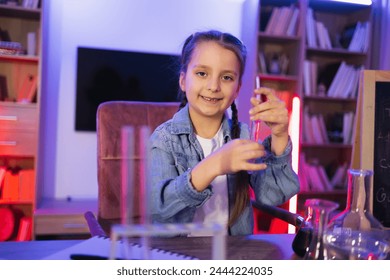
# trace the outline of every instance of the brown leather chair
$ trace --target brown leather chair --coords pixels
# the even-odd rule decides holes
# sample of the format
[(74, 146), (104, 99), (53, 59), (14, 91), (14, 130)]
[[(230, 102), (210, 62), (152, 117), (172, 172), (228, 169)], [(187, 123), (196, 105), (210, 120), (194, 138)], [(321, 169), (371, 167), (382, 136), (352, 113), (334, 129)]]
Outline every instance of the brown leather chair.
[[(99, 105), (97, 112), (97, 140), (98, 180), (98, 219), (99, 223), (108, 234), (112, 224), (115, 223), (120, 223), (121, 217), (120, 205), (121, 195), (121, 128), (124, 126), (133, 126), (135, 130), (134, 139), (139, 139), (139, 131), (142, 126), (148, 126), (152, 131), (159, 125), (172, 117), (178, 111), (179, 103), (142, 102), (124, 101), (108, 101)], [(139, 202), (139, 196), (135, 193), (134, 200), (133, 218), (136, 223), (140, 217)], [(135, 182), (139, 182), (140, 178), (139, 167), (135, 161), (134, 172), (134, 178)], [(135, 157), (139, 156), (139, 142), (135, 140)]]
[[(120, 209), (121, 193), (121, 128), (126, 125), (132, 125), (135, 129), (134, 139), (139, 139), (139, 131), (141, 126), (149, 126), (152, 131), (160, 124), (169, 119), (178, 111), (179, 103), (134, 102), (128, 101), (108, 101), (99, 105), (97, 112), (97, 137), (98, 181), (98, 223), (106, 233), (110, 232), (111, 225), (117, 223), (121, 223), (121, 213)], [(301, 225), (303, 218), (298, 215), (277, 207), (262, 205), (253, 202), (255, 213), (256, 228), (265, 222), (265, 214), (269, 215), (273, 218), (277, 217), (282, 220), (298, 227)], [(140, 196), (135, 193), (134, 200), (133, 218), (134, 222), (138, 222), (140, 217)], [(134, 179), (136, 183), (140, 181), (140, 174), (139, 167), (136, 162), (134, 168)], [(135, 157), (139, 156), (139, 142), (135, 140)], [(260, 233), (257, 228), (254, 233)], [(88, 221), (92, 219), (86, 217)]]

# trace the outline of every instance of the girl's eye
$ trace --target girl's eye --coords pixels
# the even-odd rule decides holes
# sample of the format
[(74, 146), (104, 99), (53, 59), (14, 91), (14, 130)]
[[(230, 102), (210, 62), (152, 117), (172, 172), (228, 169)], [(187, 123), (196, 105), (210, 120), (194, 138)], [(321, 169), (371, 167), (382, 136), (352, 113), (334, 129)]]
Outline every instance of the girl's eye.
[(195, 74), (202, 77), (205, 77), (207, 74), (204, 72), (200, 71)]
[(221, 77), (223, 78), (221, 79), (228, 81), (233, 81), (234, 80), (233, 77), (227, 75), (225, 75)]

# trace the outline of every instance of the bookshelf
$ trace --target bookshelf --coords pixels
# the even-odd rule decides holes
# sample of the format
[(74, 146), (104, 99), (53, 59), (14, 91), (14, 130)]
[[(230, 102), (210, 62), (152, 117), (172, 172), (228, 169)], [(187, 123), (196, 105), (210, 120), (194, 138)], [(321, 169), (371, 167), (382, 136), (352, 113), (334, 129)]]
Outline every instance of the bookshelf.
[[(279, 90), (287, 91), (291, 94), (300, 96), (301, 102), (300, 155), (299, 175), (301, 183), (301, 192), (298, 196), (298, 212), (304, 211), (304, 201), (308, 198), (331, 198), (340, 204), (340, 210), (345, 203), (347, 183), (346, 179), (347, 171), (350, 165), (352, 149), (352, 138), (354, 123), (354, 116), (356, 108), (358, 78), (362, 69), (370, 69), (370, 46), (372, 14), (372, 6), (315, 0), (282, 0), (274, 1), (260, 0), (260, 17), (258, 39), (258, 73), (263, 85)], [(284, 23), (280, 20), (276, 23), (285, 27), (271, 27), (273, 14), (277, 10), (298, 10), (296, 33), (288, 34), (288, 23)], [(279, 56), (284, 55), (288, 57), (288, 65), (285, 72), (270, 71), (270, 63), (275, 52)], [(285, 11), (285, 16), (291, 20), (293, 11), (289, 13)], [(310, 176), (314, 172), (319, 176)], [(274, 29), (283, 31), (273, 32)]]
[(40, 64), (39, 49), (41, 18), (41, 10), (37, 8), (23, 6), (23, 2), (27, 5), (28, 1), (22, 1), (19, 6), (0, 4), (0, 26), (1, 30), (0, 59), (0, 172), (4, 176), (0, 176), (0, 208), (11, 210), (14, 227), (11, 235), (3, 237), (1, 241), (18, 240), (22, 241), (33, 239), (33, 219), (35, 207), (35, 194), (36, 190), (35, 181), (38, 139), (39, 107), (39, 78)]

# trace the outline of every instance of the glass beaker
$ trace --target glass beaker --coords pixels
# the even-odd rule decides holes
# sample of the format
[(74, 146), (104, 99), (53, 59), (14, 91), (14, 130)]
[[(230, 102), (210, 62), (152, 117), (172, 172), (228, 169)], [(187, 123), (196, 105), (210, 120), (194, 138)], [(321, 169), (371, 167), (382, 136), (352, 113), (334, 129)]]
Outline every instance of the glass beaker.
[(381, 223), (372, 215), (371, 208), (371, 202), (372, 190), (371, 185), (373, 172), (369, 170), (348, 169), (348, 185), (347, 204), (345, 210), (333, 218), (325, 231), (324, 238), (324, 242), (326, 250), (326, 259), (385, 259), (390, 250), (389, 241), (389, 233), (385, 231)]
[(312, 226), (311, 231), (311, 238), (310, 242), (303, 259), (312, 260), (321, 260), (325, 259), (324, 255), (324, 251), (323, 236), (325, 228), (328, 224), (329, 214), (338, 208), (339, 205), (337, 203), (323, 199), (309, 199), (304, 203), (307, 209), (307, 213), (311, 213), (311, 222), (310, 222)]
[(292, 243), (292, 248), (295, 253), (296, 254), (300, 257), (304, 257), (307, 250), (309, 246), (311, 241), (313, 228), (312, 221), (313, 210), (312, 207), (305, 205), (306, 207), (305, 212), (305, 216), (304, 220), (302, 224), (298, 229)]

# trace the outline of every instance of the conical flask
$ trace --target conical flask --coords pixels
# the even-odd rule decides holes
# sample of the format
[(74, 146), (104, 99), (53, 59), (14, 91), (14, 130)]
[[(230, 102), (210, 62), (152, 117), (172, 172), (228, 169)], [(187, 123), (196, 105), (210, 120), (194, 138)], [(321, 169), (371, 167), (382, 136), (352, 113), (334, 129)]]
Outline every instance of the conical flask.
[(304, 205), (308, 208), (306, 212), (311, 214), (310, 223), (312, 227), (310, 243), (303, 258), (309, 260), (321, 260), (325, 259), (324, 252), (323, 236), (325, 228), (328, 224), (329, 214), (338, 208), (338, 204), (334, 202), (322, 199), (307, 199)]
[(348, 189), (346, 209), (331, 220), (325, 231), (324, 238), (324, 242), (326, 250), (325, 255), (325, 259), (385, 259), (390, 249), (389, 234), (383, 227), (381, 223), (372, 215), (371, 208), (371, 179), (373, 172), (369, 170), (348, 169)]

